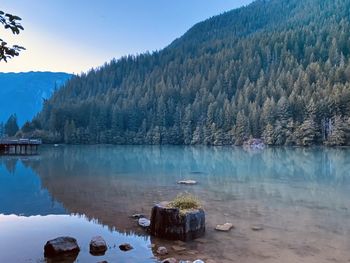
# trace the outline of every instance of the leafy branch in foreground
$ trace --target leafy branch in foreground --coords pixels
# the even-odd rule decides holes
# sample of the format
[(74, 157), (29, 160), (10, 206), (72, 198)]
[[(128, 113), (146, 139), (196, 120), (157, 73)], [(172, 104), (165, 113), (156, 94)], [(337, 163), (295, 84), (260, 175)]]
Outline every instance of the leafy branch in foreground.
[[(18, 35), (22, 29), (23, 30), (24, 30), (23, 26), (20, 24), (21, 18), (17, 16), (5, 13), (2, 11), (0, 11), (0, 24), (2, 24), (3, 25), (5, 29), (9, 29), (11, 30), (13, 34)], [(20, 50), (25, 50), (25, 48), (21, 46), (16, 45), (10, 46), (8, 46), (8, 43), (1, 38), (0, 39), (0, 61), (4, 60), (6, 63), (8, 59), (9, 59), (19, 55)]]

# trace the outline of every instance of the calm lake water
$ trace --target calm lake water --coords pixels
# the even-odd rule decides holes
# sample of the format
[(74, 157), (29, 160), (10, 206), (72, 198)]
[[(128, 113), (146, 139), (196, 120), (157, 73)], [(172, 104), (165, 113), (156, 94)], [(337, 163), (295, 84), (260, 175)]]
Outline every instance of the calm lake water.
[[(40, 149), (41, 155), (30, 157), (0, 157), (0, 262), (44, 262), (43, 247), (47, 240), (60, 236), (69, 235), (77, 238), (81, 251), (76, 262), (138, 262), (143, 263), (158, 262), (151, 244), (168, 246), (170, 255), (180, 259), (212, 259), (219, 263), (238, 262), (242, 263), (269, 262), (350, 262), (350, 148), (271, 148), (260, 151), (248, 151), (241, 148), (227, 147), (123, 146), (63, 146), (57, 147), (45, 146)], [(155, 239), (147, 235), (129, 216), (135, 213), (149, 214), (153, 205), (161, 201), (170, 200), (183, 191), (193, 193), (201, 199), (207, 215), (207, 231), (205, 237), (186, 244)], [(89, 254), (88, 247), (91, 236), (102, 235), (108, 243), (109, 248), (105, 256), (96, 257)], [(234, 223), (235, 229), (228, 233), (215, 232), (214, 226), (226, 222)], [(183, 179), (196, 179), (200, 184), (193, 186), (177, 185), (177, 181)], [(135, 248), (128, 252), (120, 252), (118, 245), (127, 242)], [(171, 248), (175, 245), (186, 247), (185, 251), (177, 253)], [(263, 227), (263, 231), (252, 231), (252, 227), (257, 225)]]

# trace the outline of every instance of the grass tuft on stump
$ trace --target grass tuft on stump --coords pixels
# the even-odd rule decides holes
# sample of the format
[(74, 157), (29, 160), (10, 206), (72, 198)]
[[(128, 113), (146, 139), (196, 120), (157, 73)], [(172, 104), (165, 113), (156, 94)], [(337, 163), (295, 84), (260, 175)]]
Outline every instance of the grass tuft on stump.
[(178, 195), (177, 196), (174, 200), (170, 202), (168, 206), (172, 208), (177, 208), (180, 210), (180, 214), (185, 214), (190, 211), (199, 209), (201, 208), (201, 204), (198, 198), (191, 194), (187, 193), (183, 193)]

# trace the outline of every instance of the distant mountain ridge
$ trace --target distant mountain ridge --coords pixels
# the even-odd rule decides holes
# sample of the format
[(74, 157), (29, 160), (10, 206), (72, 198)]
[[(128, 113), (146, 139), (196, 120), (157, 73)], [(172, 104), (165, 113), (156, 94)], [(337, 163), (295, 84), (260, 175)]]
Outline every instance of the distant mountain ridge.
[(21, 125), (26, 121), (32, 120), (37, 113), (42, 109), (43, 99), (48, 99), (52, 94), (55, 88), (58, 88), (65, 84), (66, 81), (71, 78), (71, 74), (59, 72), (28, 72), (24, 73), (0, 73), (0, 122), (5, 122), (11, 114), (17, 114), (19, 124)]
[(306, 146), (318, 144), (337, 145), (350, 145), (350, 0), (257, 0), (248, 6), (227, 12), (199, 23), (164, 49), (157, 52), (125, 57), (110, 62), (97, 69), (73, 78), (49, 99), (34, 124), (36, 130), (47, 142), (138, 144), (172, 144), (241, 145), (251, 137), (262, 138), (268, 145), (297, 145)]

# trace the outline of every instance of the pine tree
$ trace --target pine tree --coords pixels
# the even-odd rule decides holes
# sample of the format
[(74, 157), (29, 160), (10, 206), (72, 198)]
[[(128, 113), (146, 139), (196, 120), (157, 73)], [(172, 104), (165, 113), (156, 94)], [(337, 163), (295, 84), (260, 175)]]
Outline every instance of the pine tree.
[(276, 140), (274, 131), (274, 127), (269, 123), (268, 123), (265, 128), (263, 134), (263, 139), (265, 143), (265, 144), (270, 145), (274, 145)]
[(310, 146), (314, 144), (317, 138), (318, 133), (316, 127), (316, 125), (313, 119), (311, 118), (309, 118), (305, 120), (300, 127), (296, 130), (295, 135), (297, 145), (302, 146)]
[(291, 116), (289, 103), (287, 99), (283, 96), (284, 97), (281, 97), (277, 104), (277, 112), (278, 118), (281, 123), (281, 126), (284, 127), (287, 125), (288, 120), (290, 117)]
[(294, 146), (296, 143), (295, 132), (295, 128), (298, 127), (298, 123), (295, 123), (292, 118), (288, 122), (287, 127), (286, 138), (285, 145), (290, 146)]
[(243, 112), (240, 111), (237, 116), (237, 118), (235, 128), (235, 145), (243, 145), (244, 142), (247, 138), (247, 121), (245, 116)]
[(19, 129), (17, 122), (17, 118), (16, 114), (12, 114), (14, 115), (11, 115), (5, 124), (4, 127), (5, 134), (10, 137), (15, 135)]
[(344, 122), (340, 116), (335, 116), (334, 119), (332, 127), (333, 127), (331, 131), (330, 132), (326, 145), (333, 146), (342, 146), (346, 144), (347, 132), (346, 126), (346, 122)]
[(75, 123), (72, 119), (71, 121), (66, 120), (64, 130), (64, 139), (65, 143), (70, 144), (76, 143), (75, 136), (76, 128)]
[(193, 136), (191, 142), (192, 145), (202, 144), (203, 142), (202, 128), (199, 126), (198, 125), (193, 133)]

